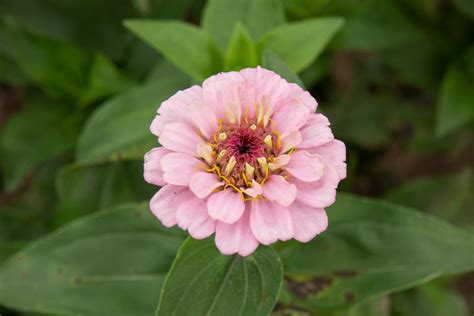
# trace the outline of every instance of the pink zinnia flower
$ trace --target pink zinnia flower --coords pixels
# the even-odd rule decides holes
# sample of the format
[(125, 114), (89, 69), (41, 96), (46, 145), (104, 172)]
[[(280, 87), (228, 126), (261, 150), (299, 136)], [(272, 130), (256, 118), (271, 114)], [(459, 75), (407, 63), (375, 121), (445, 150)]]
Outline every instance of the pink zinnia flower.
[(170, 227), (176, 224), (196, 239), (203, 239), (215, 233), (215, 243), (222, 254), (228, 255), (236, 253), (245, 256), (250, 254), (261, 244), (268, 245), (280, 240), (295, 239), (302, 242), (307, 242), (326, 229), (328, 221), (324, 208), (334, 203), (339, 181), (346, 177), (345, 146), (341, 141), (334, 139), (328, 119), (324, 115), (316, 113), (317, 102), (311, 95), (295, 84), (289, 83), (274, 72), (259, 67), (246, 69), (236, 72), (221, 73), (206, 79), (201, 87), (196, 85), (184, 91), (180, 91), (162, 103), (151, 126), (152, 133), (156, 135), (162, 147), (154, 148), (145, 155), (144, 176), (148, 182), (162, 187), (150, 202), (150, 209), (165, 226)]

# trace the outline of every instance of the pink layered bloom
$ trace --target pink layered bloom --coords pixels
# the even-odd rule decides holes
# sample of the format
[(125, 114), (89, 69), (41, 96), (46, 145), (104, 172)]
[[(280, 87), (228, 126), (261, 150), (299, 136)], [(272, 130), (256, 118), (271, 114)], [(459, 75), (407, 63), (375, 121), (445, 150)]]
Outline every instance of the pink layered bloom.
[(202, 86), (195, 86), (177, 93), (161, 104), (151, 125), (151, 132), (157, 136), (161, 146), (153, 149), (145, 155), (144, 174), (146, 181), (162, 187), (150, 202), (150, 207), (155, 216), (167, 227), (177, 225), (196, 239), (205, 238), (215, 233), (215, 244), (222, 254), (228, 255), (237, 253), (245, 257), (255, 251), (259, 244), (269, 245), (279, 240), (295, 239), (306, 243), (327, 228), (328, 220), (324, 209), (334, 203), (339, 180), (346, 178), (345, 146), (341, 141), (334, 139), (328, 119), (324, 115), (316, 113), (317, 102), (311, 95), (295, 84), (289, 83), (274, 72), (259, 67), (246, 69), (236, 72), (220, 73), (205, 80)]

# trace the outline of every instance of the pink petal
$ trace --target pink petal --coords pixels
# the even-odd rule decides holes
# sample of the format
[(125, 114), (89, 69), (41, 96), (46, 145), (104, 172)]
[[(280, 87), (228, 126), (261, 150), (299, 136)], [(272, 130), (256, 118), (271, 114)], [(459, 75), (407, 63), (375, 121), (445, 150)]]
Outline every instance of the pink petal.
[(271, 201), (275, 201), (279, 203), (284, 206), (288, 206), (295, 200), (297, 192), (297, 187), (294, 185), (287, 182), (282, 176), (276, 175), (270, 175), (270, 176), (263, 186), (263, 195)]
[(329, 126), (330, 124), (328, 120), (324, 115), (320, 114), (312, 114), (308, 120), (301, 130), (302, 142), (298, 146), (299, 149), (302, 149), (316, 147), (324, 144), (334, 139), (332, 132)]
[(281, 153), (285, 153), (289, 151), (291, 148), (298, 147), (302, 140), (302, 136), (298, 130), (294, 130), (296, 131), (291, 132), (288, 134), (284, 135), (281, 139), (281, 150), (280, 148)]
[(212, 136), (216, 133), (218, 126), (218, 119), (215, 113), (211, 107), (202, 105), (196, 105), (194, 106), (190, 106), (188, 114), (189, 118), (202, 134), (202, 135), (208, 139), (212, 138)]
[(298, 202), (294, 202), (290, 207), (290, 208), (294, 230), (294, 239), (295, 239), (301, 242), (308, 242), (316, 236), (326, 230), (328, 225), (328, 219), (325, 210), (321, 208), (313, 208), (304, 204)]
[(170, 150), (183, 153), (194, 156), (196, 152), (196, 147), (197, 143), (204, 141), (198, 135), (188, 124), (182, 123), (169, 123), (164, 125), (163, 130), (159, 138), (159, 142), (165, 147)]
[(162, 187), (153, 197), (150, 202), (150, 208), (153, 213), (161, 222), (165, 227), (170, 227), (176, 224), (176, 212), (181, 203), (192, 197), (192, 194), (186, 187), (170, 185), (169, 184)]
[(165, 123), (182, 122), (186, 122), (188, 113), (188, 107), (195, 104), (203, 104), (202, 93), (202, 88), (196, 85), (183, 91), (179, 91), (174, 95), (167, 100), (163, 102), (157, 112), (162, 115), (165, 120)]
[(161, 162), (161, 168), (164, 172), (163, 177), (164, 181), (171, 184), (178, 185), (188, 186), (192, 175), (198, 171), (203, 169), (199, 169), (206, 166), (199, 160), (194, 157), (181, 153), (171, 152), (162, 157)]
[(155, 135), (159, 137), (163, 131), (164, 123), (163, 117), (160, 115), (156, 115), (150, 126), (150, 131)]
[(207, 208), (205, 200), (200, 199), (196, 197), (192, 196), (187, 200), (182, 203), (178, 208), (176, 215), (176, 220), (179, 227), (185, 230), (188, 230), (191, 236), (196, 239), (202, 239), (207, 237), (214, 233), (216, 225), (216, 221), (210, 218), (207, 212)]
[(242, 256), (248, 256), (256, 250), (259, 244), (252, 232), (250, 227), (249, 216), (250, 210), (247, 209), (238, 221), (232, 224), (228, 224), (221, 222), (217, 222), (215, 241), (217, 247), (223, 255), (231, 255), (237, 253)]
[(346, 170), (347, 168), (345, 161), (346, 161), (346, 148), (344, 143), (336, 139), (323, 145), (313, 148), (307, 150), (310, 152), (322, 156), (327, 163), (332, 165), (337, 171), (341, 180), (346, 178), (347, 172)]
[(163, 156), (170, 152), (162, 147), (157, 147), (159, 148), (154, 148), (145, 154), (144, 159), (144, 177), (145, 181), (151, 184), (162, 186), (166, 184), (163, 178), (163, 173), (160, 162)]
[(242, 199), (240, 194), (229, 189), (212, 194), (207, 201), (207, 207), (210, 217), (216, 220), (221, 221), (225, 223), (231, 224), (239, 220), (243, 213), (245, 209), (245, 205)]
[(190, 190), (199, 198), (203, 199), (213, 192), (212, 191), (219, 187), (224, 185), (218, 178), (216, 174), (201, 171), (197, 172), (191, 177), (189, 185)]
[(252, 201), (251, 207), (250, 224), (253, 233), (259, 242), (266, 245), (272, 244), (278, 240), (287, 240), (293, 238), (293, 226), (290, 212), (286, 207), (274, 202), (264, 201), (261, 199)]
[(336, 189), (339, 182), (339, 177), (337, 172), (331, 165), (325, 164), (324, 171), (322, 177), (318, 181), (309, 183), (298, 180), (294, 178), (293, 179), (289, 179), (291, 183), (295, 184), (297, 188), (296, 200), (315, 208), (324, 208), (333, 204), (336, 199)]
[(307, 182), (313, 182), (318, 180), (322, 176), (324, 167), (324, 160), (321, 156), (313, 154), (303, 150), (299, 150), (290, 155), (290, 161), (285, 167), (285, 169), (298, 179)]
[(301, 103), (296, 101), (294, 102), (290, 102), (280, 107), (277, 111), (273, 113), (272, 120), (276, 124), (275, 128), (283, 135), (288, 134), (296, 130), (298, 130), (305, 124), (308, 119), (310, 112), (308, 108)]

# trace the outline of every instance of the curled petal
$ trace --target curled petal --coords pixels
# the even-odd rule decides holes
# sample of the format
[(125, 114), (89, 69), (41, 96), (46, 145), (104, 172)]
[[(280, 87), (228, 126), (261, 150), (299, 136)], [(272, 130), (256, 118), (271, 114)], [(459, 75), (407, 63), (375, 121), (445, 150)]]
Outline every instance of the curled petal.
[(207, 197), (214, 190), (219, 187), (225, 185), (217, 179), (217, 175), (205, 172), (199, 171), (201, 172), (197, 172), (191, 177), (189, 185), (190, 189), (197, 197), (202, 199)]
[(322, 176), (324, 167), (324, 160), (321, 156), (304, 151), (298, 150), (291, 155), (290, 162), (286, 165), (285, 169), (298, 179), (307, 182), (313, 182), (318, 180)]
[(292, 238), (294, 233), (291, 215), (288, 209), (277, 203), (273, 202), (258, 200), (253, 200), (251, 206), (250, 225), (253, 233), (259, 242), (266, 245), (270, 245), (278, 240), (288, 240)]
[(202, 239), (207, 237), (214, 233), (216, 225), (216, 221), (209, 217), (205, 200), (203, 200), (193, 196), (182, 203), (178, 208), (176, 214), (176, 220), (179, 227), (185, 230), (188, 230), (192, 237), (196, 239)]
[(290, 210), (293, 224), (295, 228), (294, 234), (294, 238), (299, 241), (304, 242), (308, 242), (316, 236), (326, 230), (328, 225), (328, 219), (325, 210), (321, 208), (314, 208), (304, 204), (296, 202), (290, 206)]
[(237, 221), (242, 215), (245, 209), (245, 205), (239, 193), (233, 192), (235, 191), (228, 189), (230, 190), (224, 190), (213, 194), (208, 198), (207, 204), (208, 212), (211, 218), (221, 221), (225, 223), (231, 224)]
[(161, 168), (164, 172), (163, 177), (164, 181), (171, 184), (178, 185), (188, 186), (191, 178), (193, 174), (200, 170), (200, 167), (205, 167), (205, 165), (199, 160), (194, 157), (181, 153), (171, 152), (162, 157), (161, 162)]
[(345, 162), (346, 160), (346, 148), (344, 143), (339, 140), (335, 139), (325, 144), (314, 148), (308, 149), (308, 151), (314, 154), (317, 154), (323, 157), (326, 162), (334, 167), (337, 171), (341, 180), (346, 178), (347, 172), (347, 166)]
[(268, 179), (263, 186), (263, 195), (271, 201), (275, 201), (284, 206), (288, 206), (295, 200), (297, 192), (297, 187), (293, 184), (288, 183), (282, 176), (278, 175), (271, 175)]
[(168, 184), (162, 187), (153, 197), (150, 202), (150, 208), (152, 212), (161, 222), (164, 226), (169, 227), (176, 225), (176, 212), (180, 204), (192, 197), (192, 193), (185, 187), (180, 186), (176, 186)]
[(276, 125), (276, 128), (283, 136), (299, 129), (305, 124), (308, 119), (310, 112), (308, 108), (299, 102), (291, 102), (286, 104), (281, 107), (273, 114), (272, 118)]
[(217, 247), (222, 254), (227, 255), (231, 255), (237, 253), (242, 256), (247, 256), (256, 250), (259, 244), (251, 230), (249, 218), (250, 216), (250, 210), (247, 209), (237, 222), (231, 224), (227, 224), (223, 222), (217, 222), (215, 241)]
[(190, 155), (195, 155), (196, 149), (196, 144), (203, 141), (194, 130), (193, 130), (189, 124), (181, 123), (169, 123), (164, 125), (163, 130), (159, 138), (159, 142), (165, 147), (170, 150), (183, 153)]
[(163, 156), (170, 152), (167, 149), (162, 147), (158, 147), (151, 150), (145, 154), (144, 159), (144, 177), (145, 181), (151, 184), (162, 186), (166, 184), (163, 178), (163, 171), (161, 167), (161, 160)]
[(312, 114), (306, 123), (300, 131), (302, 137), (302, 141), (298, 146), (299, 149), (311, 148), (319, 146), (329, 142), (334, 139), (332, 132), (329, 126), (330, 125), (328, 119), (324, 115), (320, 114)]

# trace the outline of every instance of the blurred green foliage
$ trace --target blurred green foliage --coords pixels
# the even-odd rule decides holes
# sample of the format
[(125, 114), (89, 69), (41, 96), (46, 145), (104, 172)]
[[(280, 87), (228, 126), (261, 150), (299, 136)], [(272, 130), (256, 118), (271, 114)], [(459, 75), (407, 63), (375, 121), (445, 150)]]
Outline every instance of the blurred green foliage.
[[(465, 272), (473, 269), (474, 141), (474, 2), (469, 0), (178, 0), (174, 1), (156, 0), (0, 0), (0, 263), (0, 315), (64, 314), (103, 315), (152, 315), (158, 303), (160, 288), (183, 237), (174, 231), (164, 230), (147, 212), (142, 202), (150, 198), (155, 189), (142, 181), (142, 156), (158, 143), (148, 129), (158, 105), (174, 93), (217, 72), (261, 65), (308, 89), (320, 103), (319, 110), (329, 117), (335, 135), (346, 143), (348, 151), (348, 178), (341, 184), (344, 191), (385, 199), (429, 214), (406, 211), (404, 207), (342, 195), (328, 214), (335, 225), (324, 236), (304, 245), (277, 245), (287, 274), (274, 315), (444, 315), (468, 315), (467, 302), (461, 295), (473, 295), (453, 290), (452, 282), (469, 278), (462, 274), (423, 284), (439, 275)], [(171, 283), (167, 287), (171, 294), (183, 284)], [(258, 303), (250, 306), (253, 313), (261, 315)], [(252, 259), (238, 263), (255, 268)], [(223, 260), (215, 271), (227, 271)], [(354, 226), (345, 227), (344, 221), (354, 220)], [(339, 273), (329, 284), (327, 277)], [(335, 252), (321, 251), (327, 245)], [(239, 271), (234, 278), (242, 281)], [(354, 227), (371, 227), (366, 231)]]

